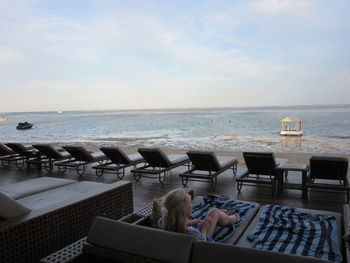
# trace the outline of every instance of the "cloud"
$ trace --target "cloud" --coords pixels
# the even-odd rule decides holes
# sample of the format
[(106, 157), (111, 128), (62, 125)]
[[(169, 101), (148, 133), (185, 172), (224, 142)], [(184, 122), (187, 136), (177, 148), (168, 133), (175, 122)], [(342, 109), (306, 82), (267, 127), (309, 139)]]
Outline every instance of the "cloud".
[[(303, 87), (319, 86), (323, 68), (331, 71), (342, 56), (342, 49), (332, 49), (327, 57), (322, 45), (330, 46), (337, 42), (345, 46), (342, 37), (332, 30), (332, 37), (325, 35), (323, 23), (315, 28), (314, 16), (295, 20), (295, 15), (308, 15), (314, 1), (288, 0), (237, 1), (221, 0), (217, 2), (202, 1), (191, 4), (187, 1), (172, 2), (132, 1), (96, 1), (96, 6), (76, 4), (76, 9), (72, 8), (72, 1), (47, 2), (38, 0), (21, 2), (7, 1), (0, 15), (0, 65), (2, 69), (1, 87), (17, 91), (8, 93), (9, 101), (19, 94), (27, 97), (31, 104), (26, 106), (28, 111), (37, 102), (36, 110), (48, 108), (47, 101), (57, 109), (63, 103), (69, 108), (122, 108), (194, 106), (218, 106), (268, 104), (278, 100), (278, 95), (291, 89), (302, 98)], [(332, 86), (331, 80), (341, 79), (348, 82), (348, 63), (344, 62), (339, 69), (344, 71), (324, 82)], [(328, 3), (322, 2), (322, 6), (312, 10), (316, 15), (323, 12), (332, 15), (337, 11), (326, 12)], [(337, 81), (340, 90), (347, 88), (343, 81)], [(295, 98), (295, 103), (304, 103)], [(339, 20), (330, 18), (326, 22)], [(12, 63), (10, 68), (4, 63)]]
[(0, 64), (4, 64), (13, 63), (19, 61), (22, 57), (21, 53), (18, 51), (12, 48), (6, 47), (1, 47), (0, 45)]
[(256, 0), (252, 2), (251, 1), (250, 6), (253, 10), (263, 12), (261, 13), (274, 14), (304, 14), (308, 11), (312, 4), (312, 0)]

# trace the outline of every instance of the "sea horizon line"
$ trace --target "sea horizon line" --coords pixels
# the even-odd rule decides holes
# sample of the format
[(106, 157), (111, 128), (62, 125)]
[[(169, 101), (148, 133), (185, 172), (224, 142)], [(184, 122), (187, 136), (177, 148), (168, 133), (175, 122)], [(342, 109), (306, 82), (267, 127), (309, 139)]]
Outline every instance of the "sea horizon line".
[(143, 111), (166, 111), (189, 110), (212, 110), (241, 109), (275, 109), (292, 108), (296, 109), (300, 108), (325, 107), (350, 107), (350, 104), (302, 104), (294, 105), (263, 105), (251, 106), (253, 105), (247, 106), (223, 106), (201, 107), (181, 107), (159, 108), (151, 108), (117, 109), (70, 109), (66, 110), (62, 109), (58, 110), (49, 110), (27, 111), (10, 111), (0, 112), (0, 114), (23, 113), (47, 113), (58, 112), (62, 113), (67, 112), (99, 112), (118, 111), (122, 112)]

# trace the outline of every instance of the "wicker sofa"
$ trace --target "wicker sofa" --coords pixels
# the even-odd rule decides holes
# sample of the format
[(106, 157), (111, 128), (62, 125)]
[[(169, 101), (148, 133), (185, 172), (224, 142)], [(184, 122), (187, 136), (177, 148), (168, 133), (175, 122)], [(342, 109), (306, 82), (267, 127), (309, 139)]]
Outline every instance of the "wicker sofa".
[(97, 217), (92, 227), (86, 240), (81, 240), (76, 248), (79, 252), (69, 255), (61, 254), (61, 257), (47, 257), (40, 262), (129, 262), (146, 262), (151, 263), (155, 262), (182, 263), (189, 262), (198, 263), (225, 262), (248, 263), (258, 262), (262, 260), (265, 262), (273, 263), (277, 262), (292, 263), (304, 262), (309, 263), (324, 263), (329, 261), (315, 258), (285, 254), (261, 250), (241, 247), (229, 244), (224, 244), (196, 241), (191, 236), (147, 227), (140, 225), (129, 224), (124, 222), (107, 219), (108, 218)]
[[(195, 241), (190, 236), (161, 230), (149, 227), (151, 223), (152, 202), (145, 207), (116, 221), (100, 217), (96, 219), (87, 237), (85, 237), (58, 251), (42, 259), (40, 262), (45, 263), (90, 262), (194, 262), (198, 263), (213, 262), (231, 262), (246, 263), (263, 261), (271, 263), (278, 262), (315, 262), (332, 262), (323, 259), (275, 252), (264, 250), (249, 248), (242, 243), (244, 238), (258, 219), (258, 215), (261, 210), (255, 216), (252, 221), (244, 227), (236, 241), (224, 244)], [(340, 229), (338, 234), (341, 236), (345, 227), (341, 227), (341, 222), (345, 220), (346, 230), (348, 227), (348, 215), (344, 214), (344, 219), (338, 214), (325, 211), (318, 211), (318, 212), (337, 216), (337, 223)], [(345, 247), (343, 262), (348, 262), (347, 257), (348, 247), (348, 243)], [(304, 210), (307, 212), (317, 212), (316, 210)]]
[(117, 219), (132, 212), (133, 210), (133, 191), (132, 182), (120, 181), (112, 184), (106, 184), (90, 182), (75, 182), (62, 186), (33, 193), (29, 195), (21, 193), (20, 198), (16, 200), (26, 207), (30, 207), (31, 211), (27, 214), (0, 221), (0, 262), (37, 262), (42, 258), (59, 249), (85, 236), (88, 232), (96, 216), (103, 216), (108, 218)]

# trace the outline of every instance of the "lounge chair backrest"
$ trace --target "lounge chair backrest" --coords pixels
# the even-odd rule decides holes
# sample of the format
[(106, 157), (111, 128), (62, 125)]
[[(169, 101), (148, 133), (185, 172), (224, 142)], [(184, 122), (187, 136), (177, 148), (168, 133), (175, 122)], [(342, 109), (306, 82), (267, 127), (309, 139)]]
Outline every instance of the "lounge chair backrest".
[(276, 165), (277, 167), (273, 153), (269, 152), (264, 153), (260, 152), (243, 152), (244, 159), (248, 170), (249, 174), (266, 175), (275, 175), (276, 173)]
[(65, 149), (68, 152), (78, 161), (82, 161), (87, 162), (95, 160), (91, 153), (84, 148), (85, 147), (79, 146), (65, 146), (61, 148)]
[(31, 152), (23, 145), (19, 143), (7, 143), (6, 146), (7, 146), (17, 153), (21, 155), (26, 155)]
[(219, 171), (220, 169), (220, 165), (214, 152), (204, 151), (188, 151), (187, 154), (191, 161), (195, 169), (195, 170), (212, 171)]
[(61, 153), (55, 149), (55, 148), (48, 144), (37, 144), (32, 146), (35, 148), (42, 154), (48, 158), (53, 159), (57, 159), (62, 157)]
[(146, 161), (147, 163), (153, 167), (169, 167), (173, 164), (171, 162), (164, 152), (159, 148), (139, 148), (138, 151), (143, 157)]
[(100, 149), (113, 163), (118, 164), (130, 164), (131, 162), (131, 161), (127, 155), (121, 149), (117, 147), (101, 147)]
[(310, 159), (310, 178), (321, 179), (328, 179), (339, 180), (344, 181), (347, 175), (348, 165), (348, 158), (321, 156), (312, 156)]
[[(95, 249), (89, 249), (92, 247), (84, 246), (83, 251), (85, 254), (96, 255), (98, 248), (108, 249), (110, 256), (115, 251), (127, 253), (140, 257), (139, 260), (146, 259), (145, 262), (151, 261), (175, 263), (187, 263), (190, 259), (192, 246), (194, 239), (192, 236), (180, 233), (173, 232), (126, 223), (97, 216), (88, 234), (87, 241), (88, 243), (93, 245)], [(125, 262), (121, 259), (111, 258), (116, 260), (116, 262)], [(137, 258), (132, 262), (138, 262)]]
[(0, 155), (4, 155), (13, 154), (13, 151), (12, 151), (7, 147), (4, 145), (0, 143)]

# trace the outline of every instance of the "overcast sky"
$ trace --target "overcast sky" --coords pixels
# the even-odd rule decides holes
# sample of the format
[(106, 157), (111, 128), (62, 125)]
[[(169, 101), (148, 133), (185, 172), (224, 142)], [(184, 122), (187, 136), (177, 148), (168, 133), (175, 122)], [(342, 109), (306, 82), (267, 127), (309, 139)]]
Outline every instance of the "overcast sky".
[(99, 0), (0, 0), (0, 112), (16, 111), (76, 110), (205, 107), (222, 107), (321, 104), (350, 104), (350, 0), (344, 0), (217, 0), (205, 1), (159, 0), (129, 1)]

